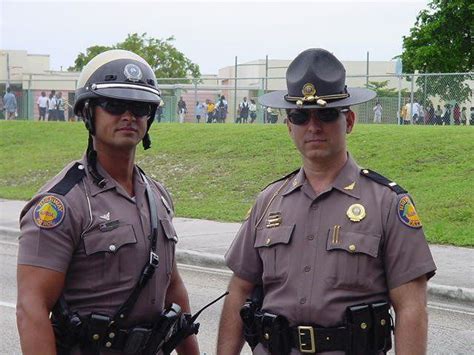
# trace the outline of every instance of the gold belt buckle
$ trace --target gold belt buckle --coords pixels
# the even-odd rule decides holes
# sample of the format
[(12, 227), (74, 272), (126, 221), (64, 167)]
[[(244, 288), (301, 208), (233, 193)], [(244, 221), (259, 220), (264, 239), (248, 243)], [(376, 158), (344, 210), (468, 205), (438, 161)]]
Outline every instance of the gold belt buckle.
[(297, 329), (298, 329), (299, 343), (299, 351), (303, 353), (315, 353), (316, 351), (316, 346), (313, 327), (309, 326), (298, 326)]

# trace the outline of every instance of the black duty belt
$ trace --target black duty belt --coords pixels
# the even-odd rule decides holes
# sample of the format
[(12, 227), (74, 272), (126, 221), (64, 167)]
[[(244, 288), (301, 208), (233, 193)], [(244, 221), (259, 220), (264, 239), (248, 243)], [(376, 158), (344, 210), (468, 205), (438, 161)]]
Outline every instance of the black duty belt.
[(303, 353), (316, 353), (328, 351), (344, 351), (350, 347), (350, 335), (348, 329), (345, 327), (329, 328), (324, 328), (309, 326), (299, 326), (290, 328), (291, 342), (291, 346)]
[(324, 327), (313, 325), (303, 325), (290, 327), (285, 317), (258, 310), (251, 315), (256, 341), (262, 343), (272, 355), (288, 355), (293, 347), (303, 353), (313, 354), (330, 351), (342, 351), (350, 355), (367, 355), (378, 354), (382, 352), (386, 353), (391, 347), (391, 318), (389, 313), (390, 305), (385, 301), (379, 301), (368, 304), (361, 304), (347, 307), (344, 325), (336, 327)]

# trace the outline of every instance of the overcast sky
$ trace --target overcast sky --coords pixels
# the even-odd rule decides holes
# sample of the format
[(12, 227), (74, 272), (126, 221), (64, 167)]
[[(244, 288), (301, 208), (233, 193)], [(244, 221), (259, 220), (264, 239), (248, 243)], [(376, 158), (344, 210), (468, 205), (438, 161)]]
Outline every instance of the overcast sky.
[(370, 1), (228, 1), (120, 1), (97, 0), (92, 2), (67, 0), (57, 1), (46, 1), (0, 0), (0, 49), (26, 50), (34, 54), (50, 54), (51, 69), (57, 70), (71, 66), (79, 53), (94, 45), (112, 45), (125, 39), (128, 33), (145, 33), (156, 38), (175, 37), (175, 46), (200, 67), (203, 74), (217, 74), (217, 69), (234, 64), (234, 56), (238, 56), (239, 63), (257, 59), (264, 59), (266, 54), (271, 59), (290, 59), (306, 48), (321, 47), (329, 50), (342, 60), (365, 60), (369, 50), (371, 60), (390, 60), (402, 51), (402, 36), (408, 35), (419, 11), (427, 7), (429, 1), (417, 0), (393, 1), (386, 0)]

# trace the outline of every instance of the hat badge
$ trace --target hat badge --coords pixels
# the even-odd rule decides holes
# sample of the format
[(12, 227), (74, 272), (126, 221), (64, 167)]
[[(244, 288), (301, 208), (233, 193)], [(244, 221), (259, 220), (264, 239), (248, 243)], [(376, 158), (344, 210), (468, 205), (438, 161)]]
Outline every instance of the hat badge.
[(130, 63), (131, 64), (127, 64), (124, 69), (124, 74), (127, 79), (131, 81), (135, 82), (139, 81), (142, 77), (142, 75), (143, 75), (141, 70), (136, 64)]

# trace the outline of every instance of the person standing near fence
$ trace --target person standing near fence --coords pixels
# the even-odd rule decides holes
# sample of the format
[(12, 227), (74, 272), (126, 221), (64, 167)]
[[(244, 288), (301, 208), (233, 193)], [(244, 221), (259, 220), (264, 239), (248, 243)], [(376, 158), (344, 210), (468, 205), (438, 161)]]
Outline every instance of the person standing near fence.
[(428, 324), (427, 303), (427, 280), (434, 275), (436, 268), (412, 199), (401, 186), (373, 171), (360, 168), (347, 150), (347, 135), (352, 132), (356, 118), (351, 106), (371, 101), (376, 93), (368, 89), (347, 87), (345, 67), (331, 52), (321, 49), (309, 49), (298, 55), (290, 64), (286, 73), (287, 90), (271, 92), (258, 98), (262, 105), (287, 110), (287, 130), (302, 159), (302, 167), (268, 185), (258, 196), (225, 256), (227, 266), (233, 271), (220, 321), (217, 349), (217, 355), (234, 355), (240, 353), (245, 336), (255, 355), (272, 354), (282, 355), (308, 353), (367, 355), (384, 354), (392, 347), (391, 305), (395, 312), (395, 353), (400, 354), (426, 354)]
[(177, 111), (179, 118), (179, 123), (184, 123), (185, 119), (185, 116), (187, 112), (186, 102), (184, 101), (182, 95), (179, 100), (177, 106)]
[(57, 120), (60, 121), (65, 121), (65, 103), (63, 98), (62, 97), (62, 93), (61, 91), (56, 94), (56, 110)]
[(243, 123), (248, 123), (249, 109), (249, 102), (247, 101), (247, 97), (244, 97), (242, 102), (240, 102), (239, 107), (239, 112), (240, 122)]
[(254, 123), (257, 117), (257, 106), (254, 99), (250, 99), (249, 111), (250, 113), (250, 123)]
[(46, 119), (46, 111), (48, 107), (48, 99), (46, 96), (46, 95), (45, 91), (42, 91), (40, 96), (38, 97), (37, 104), (39, 113), (39, 117), (38, 120), (41, 121), (41, 120), (45, 121)]
[(48, 100), (48, 116), (47, 120), (50, 121), (55, 121), (57, 120), (56, 113), (56, 91), (54, 90), (52, 90), (49, 95)]
[(16, 118), (17, 114), (17, 110), (18, 110), (16, 97), (14, 93), (12, 92), (10, 87), (7, 87), (6, 92), (3, 98), (4, 109), (5, 115), (5, 120), (11, 120)]
[(381, 123), (382, 121), (382, 106), (378, 100), (377, 102), (373, 109), (374, 113), (374, 117), (373, 122), (376, 123)]

